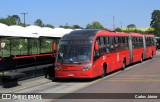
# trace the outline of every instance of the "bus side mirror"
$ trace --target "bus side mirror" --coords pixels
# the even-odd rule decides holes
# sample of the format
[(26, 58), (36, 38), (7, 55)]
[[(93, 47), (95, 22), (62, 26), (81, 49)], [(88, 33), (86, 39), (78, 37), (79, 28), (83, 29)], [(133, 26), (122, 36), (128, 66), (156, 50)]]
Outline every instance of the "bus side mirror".
[(95, 44), (95, 50), (98, 50), (99, 48), (99, 46), (97, 42)]

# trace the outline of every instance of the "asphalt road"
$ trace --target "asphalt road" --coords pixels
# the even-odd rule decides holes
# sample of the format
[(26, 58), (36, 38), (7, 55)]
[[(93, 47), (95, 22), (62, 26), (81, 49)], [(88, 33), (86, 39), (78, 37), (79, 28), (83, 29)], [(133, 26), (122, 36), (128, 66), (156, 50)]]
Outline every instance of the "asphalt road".
[[(88, 93), (86, 94), (80, 94), (82, 97), (77, 97), (82, 99), (58, 99), (53, 101), (56, 102), (160, 102), (160, 100), (158, 99), (141, 99), (140, 95), (141, 95), (140, 93), (160, 93), (160, 55), (157, 55), (152, 59), (147, 60), (142, 63), (138, 64), (138, 63), (134, 65), (127, 68), (126, 70), (113, 73), (114, 74), (109, 76), (111, 77), (107, 77), (107, 76), (103, 79), (95, 84), (92, 85), (79, 90), (73, 93)], [(86, 98), (84, 95), (91, 94), (93, 93), (106, 93), (100, 95), (104, 95), (107, 93), (120, 93), (118, 94), (112, 94), (115, 95), (127, 95), (123, 93), (139, 93), (138, 94), (139, 95), (135, 94), (134, 97), (136, 99), (98, 99), (100, 94), (93, 94), (93, 97), (90, 97), (93, 99), (83, 99), (83, 96)], [(143, 98), (145, 98), (151, 94), (147, 94), (147, 96)], [(160, 97), (160, 94), (158, 94), (159, 99)], [(152, 94), (153, 95), (156, 97), (156, 95)], [(77, 96), (73, 97), (74, 98)], [(97, 100), (96, 98), (97, 96)]]

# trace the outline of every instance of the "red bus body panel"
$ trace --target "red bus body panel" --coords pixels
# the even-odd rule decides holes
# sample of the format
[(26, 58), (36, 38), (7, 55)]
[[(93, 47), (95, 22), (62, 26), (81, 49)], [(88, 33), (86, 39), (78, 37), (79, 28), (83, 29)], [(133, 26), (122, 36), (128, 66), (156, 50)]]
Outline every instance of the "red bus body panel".
[[(59, 70), (55, 70), (55, 77), (58, 78), (93, 78), (102, 75), (102, 70), (104, 63), (107, 67), (106, 73), (108, 73), (114, 71), (123, 67), (123, 63), (125, 59), (126, 65), (140, 61), (144, 55), (144, 47), (138, 48), (133, 48), (132, 52), (131, 50), (130, 52), (129, 48), (127, 48), (125, 50), (117, 52), (114, 52), (106, 54), (101, 55), (95, 62), (93, 57), (94, 53), (94, 43), (92, 46), (92, 53), (91, 62), (79, 64), (62, 64), (58, 62), (54, 63), (61, 69)], [(109, 37), (111, 36), (115, 37), (117, 36), (124, 37), (128, 37), (129, 35), (128, 33), (118, 32), (112, 32), (104, 30), (99, 30), (94, 37), (93, 43), (94, 42), (95, 42), (97, 37), (102, 36), (102, 37), (105, 36)], [(146, 54), (147, 58), (152, 57), (152, 51), (155, 56), (156, 52), (156, 46), (152, 46), (150, 47), (146, 47)], [(155, 37), (152, 35), (144, 35), (136, 33), (130, 33), (131, 37), (141, 37), (145, 36), (146, 37)], [(88, 64), (92, 64), (92, 65), (89, 70), (85, 70), (83, 69), (85, 65), (87, 65)], [(131, 53), (133, 53), (133, 62), (130, 60), (132, 56), (131, 57)]]

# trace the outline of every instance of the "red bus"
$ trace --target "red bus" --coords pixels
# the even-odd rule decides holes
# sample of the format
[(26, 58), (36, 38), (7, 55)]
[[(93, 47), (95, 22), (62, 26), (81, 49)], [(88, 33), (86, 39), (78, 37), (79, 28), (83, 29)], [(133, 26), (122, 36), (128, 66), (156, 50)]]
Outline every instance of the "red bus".
[(70, 32), (70, 33), (63, 36), (59, 44), (58, 54), (57, 55), (55, 65), (55, 77), (58, 78), (93, 78), (99, 76), (103, 77), (108, 73), (116, 70), (121, 68), (125, 69), (126, 65), (140, 61), (142, 62), (145, 59), (153, 56), (156, 52), (156, 46), (154, 41), (154, 35), (145, 35), (134, 33), (113, 32), (112, 32), (105, 30), (78, 30)]

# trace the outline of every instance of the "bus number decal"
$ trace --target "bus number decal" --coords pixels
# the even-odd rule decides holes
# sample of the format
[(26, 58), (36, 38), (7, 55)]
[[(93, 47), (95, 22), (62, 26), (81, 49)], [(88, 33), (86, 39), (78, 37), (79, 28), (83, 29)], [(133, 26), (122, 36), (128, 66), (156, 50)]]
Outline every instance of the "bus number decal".
[(119, 62), (119, 53), (117, 53), (117, 62)]
[(103, 60), (106, 60), (106, 56), (103, 56)]

